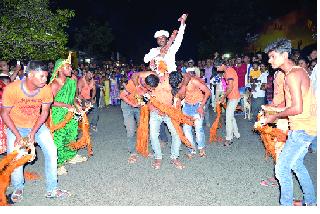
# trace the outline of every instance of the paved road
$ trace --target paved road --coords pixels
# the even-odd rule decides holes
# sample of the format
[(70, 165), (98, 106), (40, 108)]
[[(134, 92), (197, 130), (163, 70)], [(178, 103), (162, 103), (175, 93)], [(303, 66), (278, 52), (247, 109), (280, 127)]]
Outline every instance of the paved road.
[[(186, 168), (182, 170), (175, 169), (169, 162), (169, 145), (163, 150), (164, 157), (161, 170), (154, 170), (151, 166), (153, 160), (139, 157), (137, 164), (129, 165), (127, 161), (128, 153), (127, 154), (126, 136), (122, 114), (120, 107), (111, 107), (100, 111), (100, 118), (97, 133), (92, 133), (94, 156), (86, 162), (75, 165), (67, 165), (68, 175), (59, 176), (59, 186), (72, 192), (72, 197), (65, 199), (48, 199), (44, 198), (45, 190), (44, 167), (42, 152), (38, 149), (38, 160), (35, 164), (26, 166), (27, 171), (37, 171), (43, 176), (40, 180), (26, 182), (24, 200), (16, 205), (21, 206), (45, 205), (49, 206), (74, 205), (82, 206), (95, 205), (113, 206), (134, 205), (147, 206), (151, 205), (162, 206), (250, 206), (278, 206), (279, 191), (277, 187), (266, 187), (258, 185), (261, 179), (272, 176), (274, 167), (271, 158), (267, 162), (264, 158), (264, 148), (257, 134), (251, 132), (252, 124), (237, 116), (238, 125), (240, 128), (241, 138), (235, 141), (231, 147), (226, 148), (219, 144), (209, 144), (207, 148), (207, 158), (198, 158), (191, 160), (186, 159), (184, 145), (180, 154), (182, 162), (186, 164)], [(316, 154), (306, 154), (305, 163), (317, 188), (316, 180), (317, 168)], [(296, 198), (303, 197), (297, 182), (294, 178), (294, 193)], [(86, 154), (86, 150), (81, 150), (79, 154)], [(224, 127), (220, 132), (224, 137)], [(214, 118), (214, 113), (212, 113), (211, 122)]]

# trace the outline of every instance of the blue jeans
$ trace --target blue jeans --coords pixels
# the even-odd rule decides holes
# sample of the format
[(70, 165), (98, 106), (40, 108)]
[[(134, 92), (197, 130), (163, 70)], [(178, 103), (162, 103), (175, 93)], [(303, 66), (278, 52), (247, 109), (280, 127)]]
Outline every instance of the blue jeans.
[(136, 137), (135, 135), (137, 127), (137, 124), (139, 124), (140, 112), (140, 108), (135, 108), (131, 106), (123, 101), (121, 101), (121, 107), (123, 115), (124, 120), (124, 124), (126, 128), (127, 138), (128, 149), (130, 153), (136, 153)]
[(252, 101), (252, 112), (253, 120), (255, 121), (257, 120), (257, 116), (260, 110), (261, 110), (261, 106), (264, 105), (265, 105), (265, 97), (260, 97), (256, 98), (253, 98)]
[(162, 122), (165, 122), (170, 132), (172, 137), (171, 154), (170, 158), (173, 159), (177, 159), (179, 156), (179, 151), (181, 143), (181, 141), (172, 123), (170, 118), (167, 115), (161, 116), (155, 111), (151, 111), (150, 114), (150, 118), (149, 122), (150, 128), (150, 135), (151, 145), (154, 152), (154, 158), (157, 159), (162, 159), (162, 154), (159, 139), (160, 126)]
[(93, 126), (97, 127), (97, 124), (99, 120), (98, 108), (97, 104), (98, 100), (96, 103), (94, 103), (92, 108), (91, 108), (89, 112), (90, 118), (90, 126)]
[(205, 122), (207, 126), (210, 126), (210, 108), (211, 98), (211, 94), (210, 96), (206, 102), (204, 110), (205, 115), (204, 113)]
[(164, 142), (168, 142), (168, 137), (166, 131), (166, 127), (164, 123), (161, 123), (160, 128), (160, 137), (159, 135), (160, 140)]
[(317, 149), (317, 137), (315, 137), (315, 138), (311, 143), (310, 147), (311, 151), (315, 153)]
[[(194, 125), (195, 127), (196, 138), (196, 142), (198, 145), (198, 149), (203, 149), (205, 146), (205, 135), (203, 127), (203, 118), (201, 118), (199, 112), (198, 114), (197, 110), (201, 104), (199, 103), (193, 105), (186, 103), (185, 103), (182, 110), (184, 114), (191, 116), (195, 119)], [(192, 126), (190, 126), (186, 124), (183, 125), (183, 130), (185, 135), (195, 149), (195, 145), (192, 132)], [(195, 150), (188, 148), (188, 149), (189, 153), (195, 152), (193, 151)]]
[[(35, 135), (35, 140), (40, 147), (43, 152), (45, 160), (46, 189), (48, 193), (57, 188), (57, 149), (54, 143), (53, 139), (49, 130), (45, 125), (42, 125)], [(15, 190), (19, 189), (23, 189), (24, 185), (23, 166), (19, 166), (21, 167), (16, 168), (11, 175), (11, 183), (14, 189)], [(8, 146), (7, 151), (8, 154), (13, 152), (14, 148), (14, 142), (16, 137), (8, 127), (7, 129), (7, 142)], [(32, 128), (17, 128), (19, 132), (22, 137), (26, 137), (30, 132)]]
[(309, 135), (303, 130), (290, 130), (288, 134), (288, 138), (281, 153), (275, 166), (275, 175), (279, 181), (280, 187), (280, 205), (291, 206), (293, 205), (293, 183), (291, 170), (295, 173), (303, 192), (305, 204), (310, 205), (316, 205), (316, 198), (314, 189), (312, 181), (308, 172), (303, 162), (304, 158), (308, 151), (308, 148), (310, 144), (315, 137)]

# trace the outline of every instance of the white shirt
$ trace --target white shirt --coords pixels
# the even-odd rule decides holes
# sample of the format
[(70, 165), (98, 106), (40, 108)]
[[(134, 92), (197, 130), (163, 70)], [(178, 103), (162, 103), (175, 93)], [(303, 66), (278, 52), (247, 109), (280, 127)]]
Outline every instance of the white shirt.
[(313, 88), (314, 93), (317, 95), (317, 72), (319, 72), (319, 66), (320, 65), (316, 64), (312, 71), (310, 78), (311, 84)]
[(256, 79), (259, 81), (259, 82), (255, 84), (256, 86), (255, 91), (256, 92), (252, 91), (253, 98), (258, 98), (265, 97), (265, 90), (261, 90), (261, 86), (262, 84), (266, 84), (267, 82), (268, 72), (265, 72), (261, 74), (259, 78)]
[(247, 64), (247, 71), (245, 75), (245, 84), (246, 86), (249, 82), (248, 79), (249, 81), (250, 69), (252, 68), (252, 64)]
[(151, 61), (153, 59), (155, 59), (155, 62), (162, 60), (166, 63), (167, 67), (169, 73), (176, 70), (177, 67), (175, 63), (175, 55), (178, 50), (180, 47), (182, 42), (183, 36), (185, 30), (186, 24), (182, 25), (180, 25), (179, 30), (175, 39), (173, 43), (168, 50), (167, 54), (163, 57), (157, 55), (160, 55), (160, 47), (150, 49), (149, 53), (144, 56), (144, 62), (147, 63)]

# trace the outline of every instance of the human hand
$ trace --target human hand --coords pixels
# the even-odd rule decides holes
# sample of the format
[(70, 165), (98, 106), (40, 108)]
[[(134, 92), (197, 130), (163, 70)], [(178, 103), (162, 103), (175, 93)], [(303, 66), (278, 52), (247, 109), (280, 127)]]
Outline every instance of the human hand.
[(178, 96), (181, 100), (185, 98), (186, 94), (186, 86), (182, 85), (179, 90), (177, 94), (177, 98)]
[(177, 20), (180, 21), (182, 25), (184, 25), (187, 18), (188, 14), (184, 14)]
[(27, 137), (28, 139), (28, 144), (32, 144), (32, 146), (35, 142), (35, 134), (32, 130), (28, 135)]
[(198, 114), (199, 113), (201, 118), (205, 117), (204, 116), (204, 111), (203, 107), (200, 106), (197, 110)]
[(275, 115), (266, 115), (265, 118), (264, 125), (266, 125), (266, 124), (274, 122), (277, 118), (277, 116)]

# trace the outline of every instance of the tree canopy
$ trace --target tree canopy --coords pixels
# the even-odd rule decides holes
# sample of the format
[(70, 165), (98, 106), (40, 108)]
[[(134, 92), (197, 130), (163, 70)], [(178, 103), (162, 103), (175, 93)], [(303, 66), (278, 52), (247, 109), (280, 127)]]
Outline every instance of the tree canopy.
[(20, 60), (28, 60), (32, 59), (43, 60), (52, 60), (63, 56), (66, 52), (66, 45), (68, 41), (68, 36), (65, 31), (71, 18), (75, 16), (74, 11), (66, 9), (58, 9), (55, 11), (51, 11), (49, 4), (49, 0), (2, 0), (0, 3), (0, 12), (1, 16), (0, 21), (0, 57), (9, 60), (15, 59)]
[(89, 18), (84, 25), (75, 29), (74, 34), (74, 38), (72, 48), (83, 51), (89, 56), (93, 56), (97, 58), (104, 58), (109, 55), (111, 51), (110, 46), (114, 38), (112, 31), (107, 21), (100, 23), (95, 19)]

